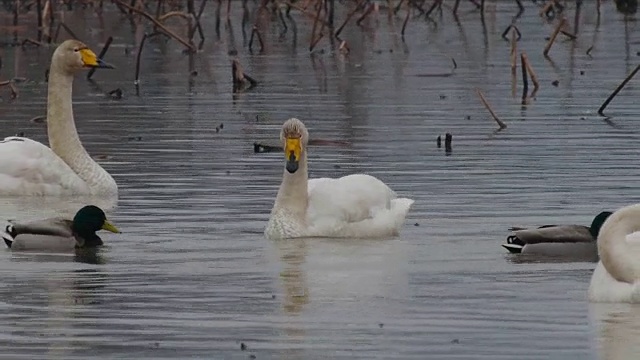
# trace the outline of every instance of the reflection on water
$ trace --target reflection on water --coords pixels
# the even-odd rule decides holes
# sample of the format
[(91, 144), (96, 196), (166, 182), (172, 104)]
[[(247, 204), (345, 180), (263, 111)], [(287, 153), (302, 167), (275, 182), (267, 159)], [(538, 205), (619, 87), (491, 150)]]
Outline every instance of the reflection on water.
[(636, 358), (640, 351), (640, 343), (638, 340), (640, 333), (640, 309), (637, 305), (621, 304), (591, 304), (589, 310), (589, 315), (594, 328), (595, 336), (597, 340), (596, 344), (599, 354), (599, 358), (605, 360), (614, 360), (631, 359)]
[[(510, 44), (500, 36), (518, 10), (512, 2), (488, 1), (483, 23), (471, 2), (461, 2), (458, 20), (453, 18), (444, 1), (442, 16), (434, 14), (436, 23), (411, 17), (404, 44), (399, 35), (402, 13), (389, 25), (385, 11), (371, 13), (360, 27), (348, 25), (341, 35), (351, 49), (348, 56), (331, 53), (325, 37), (312, 57), (307, 52), (312, 22), (293, 10), (298, 32), (295, 42), (291, 30), (281, 38), (278, 24), (264, 26), (265, 53), (249, 55), (246, 46), (253, 22), (241, 29), (242, 6), (232, 5), (232, 38), (222, 22), (219, 37), (215, 36), (215, 1), (202, 17), (207, 41), (194, 60), (198, 76), (188, 77), (188, 59), (176, 43), (156, 36), (144, 45), (139, 97), (133, 85), (136, 50), (145, 28), (132, 28), (126, 17), (112, 7), (100, 17), (92, 11), (65, 12), (65, 22), (96, 50), (112, 35), (115, 39), (106, 57), (119, 70), (95, 72), (93, 84), (78, 76), (74, 90), (74, 115), (83, 145), (116, 179), (120, 190), (118, 203), (100, 203), (98, 199), (0, 199), (0, 220), (71, 215), (87, 202), (101, 206), (124, 233), (103, 235), (106, 246), (96, 252), (63, 254), (21, 254), (0, 250), (0, 357), (15, 359), (166, 358), (283, 359), (353, 358), (372, 359), (605, 359), (636, 347), (635, 308), (604, 308), (602, 321), (591, 319), (586, 294), (594, 263), (590, 261), (552, 261), (510, 257), (500, 246), (513, 224), (589, 223), (594, 213), (639, 201), (635, 117), (639, 111), (633, 80), (606, 109), (614, 117), (605, 121), (595, 114), (597, 107), (636, 65), (640, 41), (636, 22), (624, 21), (611, 2), (603, 2), (600, 18), (593, 3), (583, 2), (577, 41), (558, 38), (547, 60), (542, 55), (543, 44), (555, 26), (544, 21), (531, 1), (517, 24), (523, 35), (517, 49), (526, 51), (542, 86), (528, 106), (520, 105), (521, 76), (513, 98), (509, 59)], [(282, 174), (281, 153), (253, 153), (253, 142), (276, 143), (282, 122), (293, 115), (304, 121), (320, 144), (309, 147), (310, 177), (339, 176), (362, 171), (379, 177), (400, 194), (416, 200), (399, 238), (378, 241), (314, 239), (270, 243), (262, 235)], [(28, 120), (45, 112), (46, 85), (42, 76), (53, 49), (45, 47), (4, 48), (2, 77), (26, 77), (17, 100), (11, 101), (1, 92), (0, 136), (20, 133), (46, 143), (46, 127)], [(246, 72), (261, 82), (256, 88), (233, 96), (228, 51), (235, 48)], [(479, 87), (508, 128), (498, 132), (473, 90)], [(451, 152), (436, 147), (437, 136), (453, 134)], [(165, 23), (178, 34), (185, 30), (177, 18)], [(119, 87), (124, 99), (113, 100), (104, 93)], [(574, 3), (567, 2), (566, 10), (573, 20)], [(348, 14), (340, 10), (335, 19), (345, 19)], [(451, 75), (451, 56), (458, 65)]]

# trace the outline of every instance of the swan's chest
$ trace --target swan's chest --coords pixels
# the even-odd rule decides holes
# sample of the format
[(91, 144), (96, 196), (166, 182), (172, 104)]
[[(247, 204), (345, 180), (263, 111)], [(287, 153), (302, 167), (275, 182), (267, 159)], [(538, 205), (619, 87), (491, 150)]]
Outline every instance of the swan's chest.
[(282, 239), (289, 238), (304, 237), (306, 227), (303, 220), (298, 216), (285, 209), (279, 209), (271, 214), (269, 221), (265, 230), (265, 236), (270, 239)]

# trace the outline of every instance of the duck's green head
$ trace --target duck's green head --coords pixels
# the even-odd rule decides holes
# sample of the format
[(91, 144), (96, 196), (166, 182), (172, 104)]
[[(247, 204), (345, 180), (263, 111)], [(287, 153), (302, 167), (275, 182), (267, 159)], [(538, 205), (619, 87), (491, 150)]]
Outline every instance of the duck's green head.
[(76, 214), (73, 220), (73, 229), (81, 236), (88, 236), (95, 235), (95, 232), (102, 230), (106, 230), (115, 233), (120, 233), (119, 229), (108, 220), (103, 210), (96, 206), (89, 205), (80, 209)]
[(601, 227), (609, 216), (613, 213), (609, 211), (604, 211), (600, 213), (593, 219), (593, 220), (590, 227), (590, 232), (594, 239), (597, 239), (597, 237)]

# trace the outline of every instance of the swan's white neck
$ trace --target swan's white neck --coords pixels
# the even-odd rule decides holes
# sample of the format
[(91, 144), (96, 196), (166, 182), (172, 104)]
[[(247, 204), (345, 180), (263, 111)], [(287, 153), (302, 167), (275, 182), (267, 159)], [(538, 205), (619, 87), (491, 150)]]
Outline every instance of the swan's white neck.
[(67, 71), (54, 61), (51, 65), (48, 83), (48, 92), (47, 115), (48, 136), (50, 147), (60, 158), (64, 160), (75, 173), (88, 184), (93, 193), (112, 193), (117, 192), (117, 187), (112, 177), (98, 164), (93, 160), (82, 145), (75, 126), (72, 105), (72, 91), (73, 75)]
[(285, 169), (283, 175), (283, 180), (280, 186), (274, 205), (274, 211), (278, 209), (285, 209), (289, 210), (291, 216), (295, 216), (298, 220), (305, 221), (308, 202), (308, 172), (306, 151), (302, 151), (297, 171), (292, 174)]
[(630, 246), (626, 240), (627, 235), (635, 232), (640, 231), (640, 203), (622, 208), (609, 217), (601, 229), (597, 240), (600, 259), (603, 265), (609, 274), (618, 281), (633, 284), (640, 279), (640, 255), (634, 248)]

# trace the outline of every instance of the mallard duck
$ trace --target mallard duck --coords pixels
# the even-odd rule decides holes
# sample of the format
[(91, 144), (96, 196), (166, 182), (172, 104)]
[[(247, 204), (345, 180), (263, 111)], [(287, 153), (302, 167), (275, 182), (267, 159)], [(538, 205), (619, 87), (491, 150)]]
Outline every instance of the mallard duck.
[(640, 245), (640, 203), (621, 208), (615, 212), (606, 220), (600, 230), (597, 241), (598, 252), (600, 259), (592, 275), (588, 293), (589, 300), (593, 302), (611, 302), (640, 303)]
[(511, 253), (518, 253), (557, 256), (568, 255), (591, 255), (597, 258), (597, 252), (596, 239), (601, 226), (604, 222), (612, 213), (608, 211), (603, 211), (596, 216), (589, 227), (578, 225), (546, 225), (533, 229), (528, 229), (515, 227), (510, 229), (514, 233), (507, 237), (507, 243), (501, 245)]
[(103, 242), (96, 232), (102, 229), (115, 233), (121, 232), (112, 223), (108, 221), (102, 209), (92, 205), (88, 205), (80, 209), (72, 220), (61, 218), (50, 218), (22, 223), (14, 222), (6, 226), (5, 233), (1, 235), (7, 246), (13, 250), (71, 250), (77, 248), (87, 248), (101, 246)]
[(308, 131), (302, 121), (292, 117), (283, 124), (280, 135), (285, 157), (283, 177), (264, 235), (270, 239), (278, 239), (308, 237), (327, 237), (340, 238), (347, 237), (364, 238), (393, 236), (397, 235), (414, 200), (406, 198), (400, 198), (382, 181), (372, 176), (364, 174), (354, 174), (335, 179), (329, 178), (308, 179), (307, 158)]
[(36, 141), (23, 137), (8, 137), (0, 142), (0, 195), (35, 195), (48, 196), (71, 195), (103, 195), (117, 196), (117, 186), (111, 175), (92, 159), (81, 143), (75, 126), (72, 107), (72, 85), (75, 74), (83, 69), (94, 68), (114, 68), (101, 60), (82, 42), (75, 40), (67, 40), (58, 46), (52, 56), (48, 81), (47, 116), (47, 128), (50, 148)]

